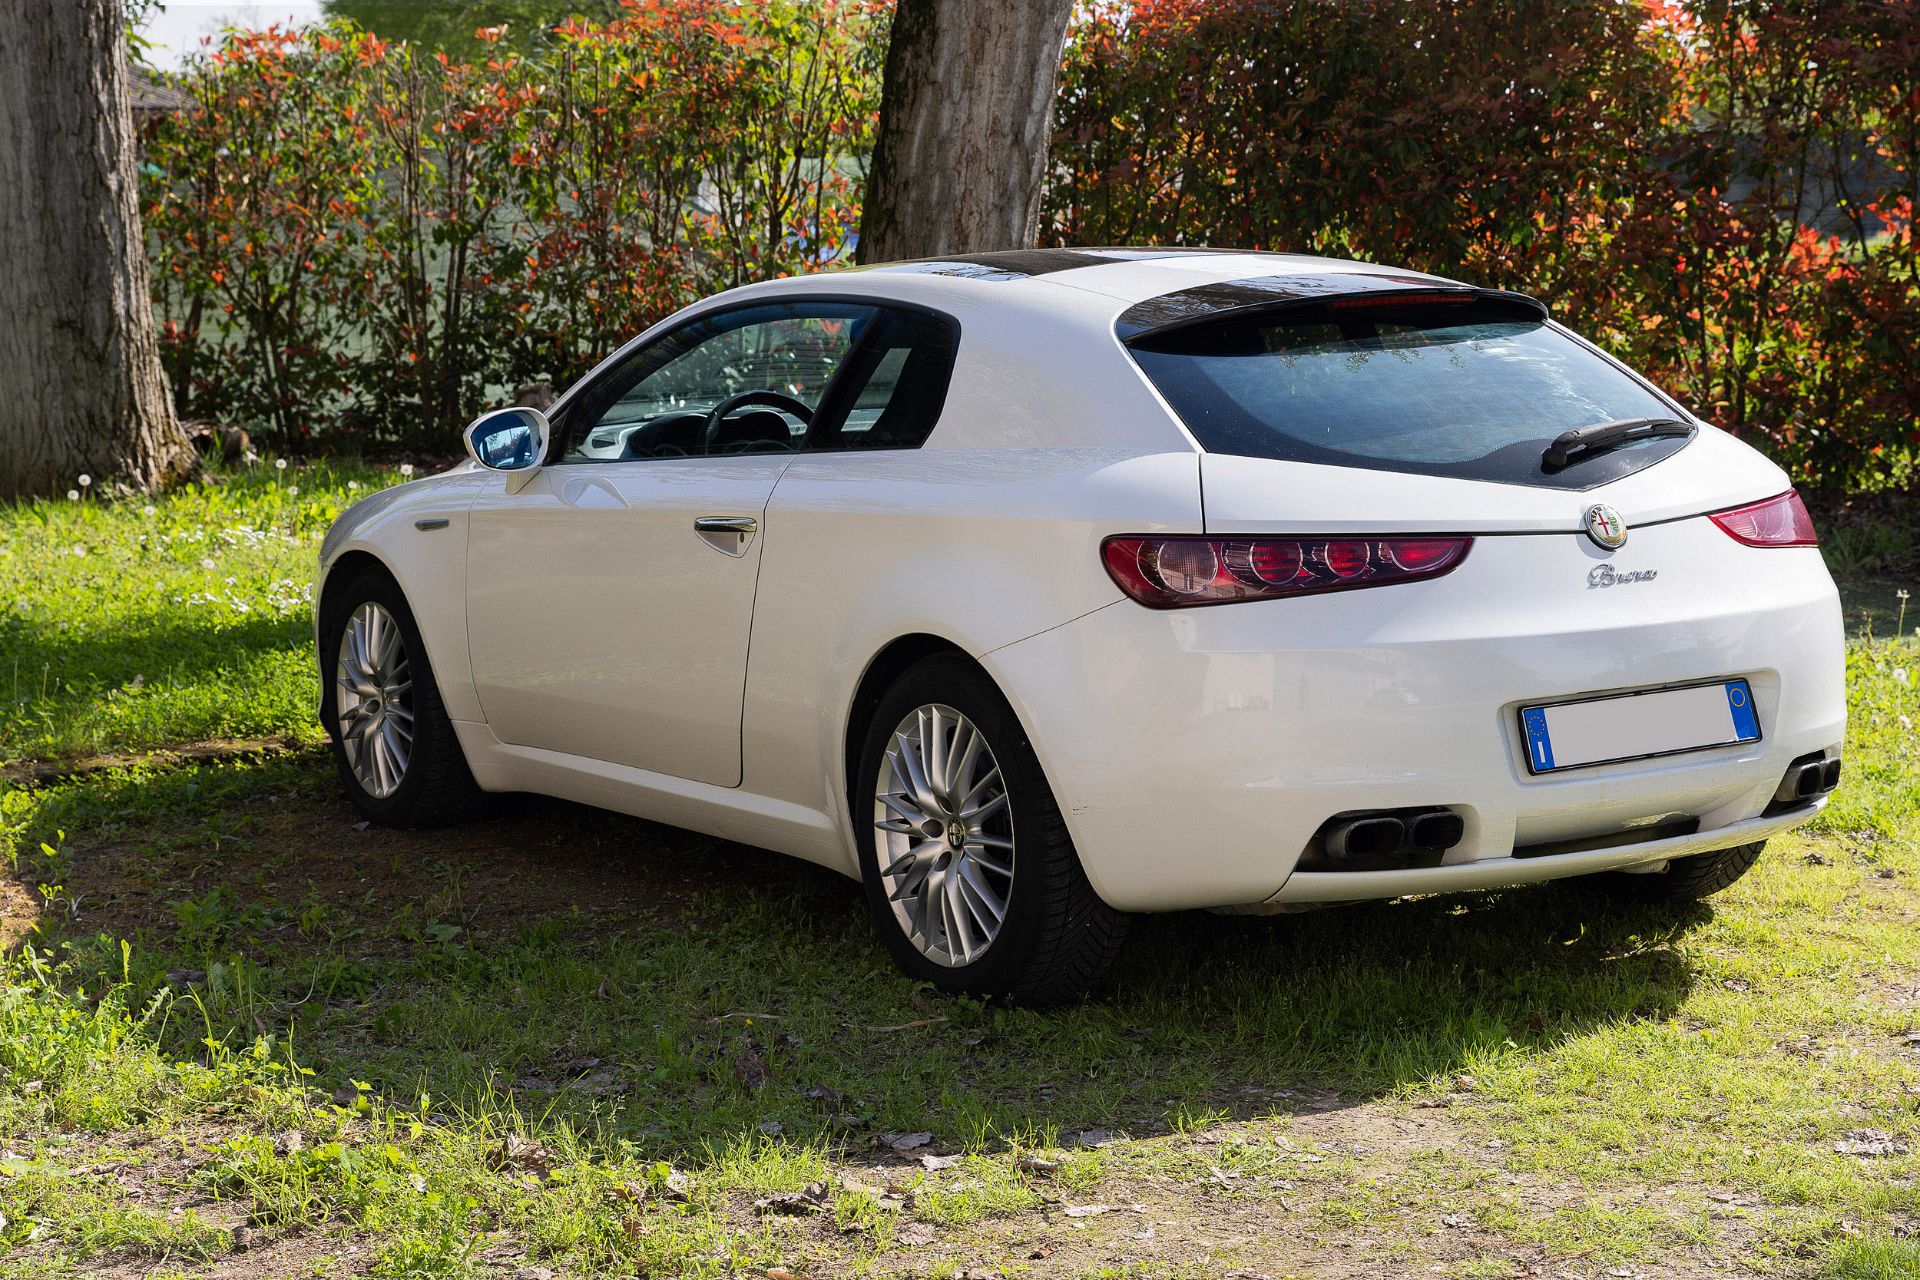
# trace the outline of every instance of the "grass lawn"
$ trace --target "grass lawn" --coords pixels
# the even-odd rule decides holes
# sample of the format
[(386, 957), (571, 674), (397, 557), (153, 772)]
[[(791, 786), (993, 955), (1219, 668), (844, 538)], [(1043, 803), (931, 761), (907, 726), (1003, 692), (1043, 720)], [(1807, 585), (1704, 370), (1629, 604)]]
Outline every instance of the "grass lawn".
[[(350, 468), (261, 468), (154, 503), (78, 501), (0, 508), (0, 762), (0, 1264), (0, 1276), (1017, 1276), (1914, 1277), (1920, 1266), (1920, 644), (1892, 639), (1894, 581), (1849, 586), (1877, 623), (1851, 650), (1848, 779), (1817, 824), (1773, 843), (1755, 872), (1706, 906), (1631, 908), (1570, 885), (1346, 908), (1269, 920), (1190, 915), (1145, 918), (1100, 999), (1066, 1011), (1011, 1010), (934, 997), (891, 969), (848, 882), (777, 856), (559, 802), (524, 800), (485, 824), (427, 834), (366, 829), (342, 799), (312, 722), (306, 590), (320, 532), (337, 507), (392, 476)], [(257, 748), (225, 759), (179, 751), (212, 738)]]
[(338, 512), (361, 495), (397, 481), (396, 473), (349, 467), (265, 465), (224, 474), (216, 485), (195, 484), (156, 503), (100, 501), (89, 486), (78, 498), (0, 507), (0, 762), (70, 759), (105, 752), (137, 752), (205, 739), (276, 738), (318, 744), (309, 598), (321, 536)]

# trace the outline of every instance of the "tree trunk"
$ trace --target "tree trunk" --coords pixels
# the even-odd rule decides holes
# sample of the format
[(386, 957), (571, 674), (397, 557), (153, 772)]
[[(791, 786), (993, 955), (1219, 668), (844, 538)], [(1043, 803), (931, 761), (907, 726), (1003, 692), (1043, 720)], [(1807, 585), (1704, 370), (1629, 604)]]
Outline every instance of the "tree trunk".
[(161, 369), (139, 211), (122, 0), (0, 0), (0, 498), (66, 492), (84, 472), (97, 484), (118, 480), (141, 490), (153, 490), (187, 471), (194, 455), (176, 421)]
[(865, 191), (858, 257), (864, 262), (1031, 247), (1035, 243), (1060, 59), (1073, 0), (899, 0), (894, 16), (872, 165)]

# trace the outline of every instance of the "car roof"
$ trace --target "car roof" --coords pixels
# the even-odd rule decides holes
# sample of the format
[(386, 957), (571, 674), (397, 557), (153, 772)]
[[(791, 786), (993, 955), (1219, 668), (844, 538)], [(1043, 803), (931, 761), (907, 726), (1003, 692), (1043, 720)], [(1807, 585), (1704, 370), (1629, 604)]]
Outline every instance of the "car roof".
[(1306, 255), (1190, 247), (1085, 247), (1020, 250), (957, 255), (855, 267), (834, 275), (852, 274), (890, 279), (911, 276), (953, 281), (956, 291), (977, 295), (979, 285), (1001, 286), (1010, 294), (1026, 292), (1025, 281), (1067, 286), (1105, 295), (1125, 304), (1140, 303), (1169, 294), (1232, 282), (1252, 282), (1269, 291), (1294, 285), (1308, 292), (1331, 293), (1350, 283), (1354, 291), (1368, 291), (1389, 283), (1394, 286), (1464, 286), (1444, 277), (1368, 263)]
[(837, 296), (892, 301), (946, 310), (963, 318), (1020, 312), (1049, 316), (1066, 327), (1127, 336), (1243, 306), (1362, 292), (1438, 289), (1463, 292), (1471, 287), (1444, 277), (1389, 266), (1307, 255), (1184, 247), (1083, 247), (1001, 251), (844, 267), (747, 284), (703, 299), (675, 317), (676, 321), (712, 309), (787, 295)]

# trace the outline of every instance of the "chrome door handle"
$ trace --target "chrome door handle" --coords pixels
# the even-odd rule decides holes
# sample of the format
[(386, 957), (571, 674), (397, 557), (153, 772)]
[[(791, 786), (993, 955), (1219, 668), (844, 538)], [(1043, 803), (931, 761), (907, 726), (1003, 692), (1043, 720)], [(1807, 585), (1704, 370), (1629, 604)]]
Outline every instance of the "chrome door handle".
[(694, 519), (694, 529), (700, 533), (728, 533), (742, 535), (751, 535), (757, 532), (757, 521), (750, 517), (703, 517)]
[(701, 517), (694, 520), (693, 525), (696, 535), (715, 549), (727, 555), (738, 558), (744, 555), (757, 532), (757, 520), (751, 517), (732, 516), (728, 517)]

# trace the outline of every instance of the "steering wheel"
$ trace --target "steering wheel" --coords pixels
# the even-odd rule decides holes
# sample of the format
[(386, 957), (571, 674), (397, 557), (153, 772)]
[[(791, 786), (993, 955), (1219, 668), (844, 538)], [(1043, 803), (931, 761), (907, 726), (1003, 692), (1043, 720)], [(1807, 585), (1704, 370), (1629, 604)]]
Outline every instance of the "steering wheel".
[(810, 427), (814, 411), (803, 402), (783, 393), (769, 390), (750, 390), (733, 395), (718, 403), (707, 415), (702, 441), (702, 452), (710, 455), (721, 425), (726, 417), (740, 409), (752, 405), (764, 405), (789, 412)]

